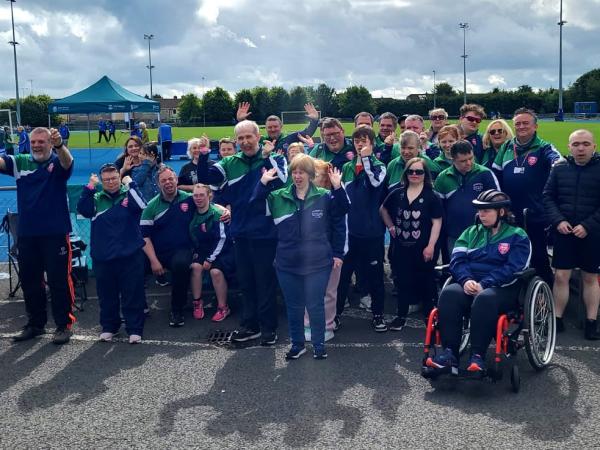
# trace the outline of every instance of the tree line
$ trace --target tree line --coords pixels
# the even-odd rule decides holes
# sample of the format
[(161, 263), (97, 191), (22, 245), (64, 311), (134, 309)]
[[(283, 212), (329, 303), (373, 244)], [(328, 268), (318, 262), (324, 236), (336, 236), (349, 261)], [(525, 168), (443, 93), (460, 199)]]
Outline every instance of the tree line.
[[(321, 115), (345, 118), (352, 118), (358, 112), (367, 111), (373, 114), (379, 114), (388, 111), (397, 115), (417, 113), (426, 116), (433, 105), (433, 94), (429, 93), (415, 100), (384, 98), (374, 98), (365, 86), (351, 86), (341, 92), (337, 92), (334, 88), (325, 84), (314, 86), (296, 86), (288, 91), (282, 87), (270, 87), (258, 86), (251, 89), (243, 89), (232, 96), (220, 86), (208, 91), (201, 98), (192, 93), (182, 96), (177, 113), (180, 124), (221, 123), (232, 123), (238, 103), (250, 102), (252, 106), (252, 120), (263, 121), (271, 114), (278, 115), (283, 111), (302, 111), (305, 103), (311, 102), (321, 111)], [(519, 107), (526, 106), (541, 114), (556, 114), (558, 102), (558, 89), (552, 88), (534, 91), (529, 85), (523, 85), (515, 90), (504, 90), (497, 88), (488, 93), (468, 94), (466, 100), (482, 105), (488, 111), (500, 112), (504, 116), (508, 116)], [(582, 75), (563, 92), (564, 113), (572, 113), (576, 101), (595, 101), (600, 103), (600, 69), (594, 69)], [(48, 123), (48, 104), (53, 100), (47, 95), (30, 96), (22, 98), (21, 111), (22, 123), (34, 126), (42, 126)], [(463, 94), (447, 83), (439, 83), (436, 87), (436, 104), (445, 108), (451, 116), (456, 116), (463, 101)], [(0, 109), (9, 108), (15, 111), (15, 99), (0, 102)], [(61, 118), (57, 115), (51, 115), (52, 123), (56, 124)], [(158, 100), (161, 95), (154, 95)]]

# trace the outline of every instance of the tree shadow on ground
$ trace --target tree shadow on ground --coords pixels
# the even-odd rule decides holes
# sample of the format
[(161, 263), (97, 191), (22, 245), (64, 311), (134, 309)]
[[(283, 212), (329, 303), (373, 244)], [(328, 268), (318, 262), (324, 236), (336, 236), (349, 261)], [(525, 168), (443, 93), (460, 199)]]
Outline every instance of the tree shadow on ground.
[(164, 437), (175, 430), (178, 412), (187, 409), (206, 406), (214, 408), (215, 416), (207, 423), (205, 432), (211, 436), (224, 437), (237, 432), (246, 440), (257, 441), (263, 436), (263, 426), (274, 424), (286, 426), (284, 441), (286, 445), (294, 447), (315, 441), (323, 430), (324, 421), (342, 421), (342, 435), (353, 437), (359, 430), (366, 413), (363, 407), (355, 401), (353, 389), (358, 389), (359, 398), (370, 398), (364, 391), (372, 393), (370, 409), (376, 409), (392, 425), (409, 384), (397, 371), (395, 358), (390, 356), (389, 352), (374, 352), (368, 348), (330, 348), (330, 358), (325, 361), (314, 361), (310, 352), (299, 360), (287, 363), (283, 361), (283, 352), (276, 352), (270, 349), (249, 348), (235, 351), (216, 376), (216, 380), (208, 393), (177, 400), (166, 405), (160, 413), (158, 434)]

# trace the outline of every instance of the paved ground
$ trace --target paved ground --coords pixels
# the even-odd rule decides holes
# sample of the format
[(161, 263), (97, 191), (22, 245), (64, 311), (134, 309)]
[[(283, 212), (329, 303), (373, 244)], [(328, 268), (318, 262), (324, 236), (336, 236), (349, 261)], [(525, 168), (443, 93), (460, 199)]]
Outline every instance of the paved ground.
[[(554, 365), (542, 373), (533, 373), (523, 353), (517, 359), (522, 375), (522, 391), (516, 395), (510, 392), (507, 378), (498, 384), (471, 381), (441, 382), (435, 389), (420, 374), (422, 326), (415, 318), (403, 332), (378, 334), (371, 331), (367, 314), (350, 308), (339, 333), (329, 347), (329, 360), (317, 362), (308, 356), (288, 364), (283, 357), (288, 345), (284, 327), (276, 348), (253, 347), (234, 350), (207, 344), (206, 337), (215, 326), (206, 321), (193, 322), (189, 313), (185, 328), (173, 329), (166, 326), (168, 301), (164, 290), (153, 290), (152, 314), (147, 323), (144, 343), (135, 347), (121, 341), (108, 344), (97, 342), (97, 302), (92, 299), (84, 312), (80, 312), (73, 342), (60, 348), (50, 343), (50, 335), (25, 343), (13, 344), (9, 338), (24, 322), (24, 304), (19, 299), (0, 302), (0, 448), (251, 448), (301, 447), (306, 448), (460, 447), (475, 448), (589, 448), (600, 446), (599, 345), (590, 345), (580, 338), (581, 332), (570, 324), (567, 334), (561, 335)], [(234, 328), (238, 319), (232, 316), (220, 328)], [(0, 284), (0, 298), (5, 298), (6, 285)]]

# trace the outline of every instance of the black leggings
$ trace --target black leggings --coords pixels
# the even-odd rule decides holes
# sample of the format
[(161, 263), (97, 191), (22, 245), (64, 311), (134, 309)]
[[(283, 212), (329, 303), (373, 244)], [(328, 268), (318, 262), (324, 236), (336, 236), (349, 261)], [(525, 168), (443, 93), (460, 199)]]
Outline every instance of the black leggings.
[(459, 354), (459, 348), (462, 334), (463, 318), (470, 314), (470, 327), (471, 353), (480, 355), (484, 358), (487, 349), (496, 332), (497, 319), (500, 315), (518, 308), (519, 283), (517, 282), (509, 286), (503, 287), (496, 287), (485, 289), (475, 297), (465, 294), (462, 286), (457, 283), (452, 283), (442, 291), (438, 303), (440, 331), (443, 347), (451, 349), (457, 358)]

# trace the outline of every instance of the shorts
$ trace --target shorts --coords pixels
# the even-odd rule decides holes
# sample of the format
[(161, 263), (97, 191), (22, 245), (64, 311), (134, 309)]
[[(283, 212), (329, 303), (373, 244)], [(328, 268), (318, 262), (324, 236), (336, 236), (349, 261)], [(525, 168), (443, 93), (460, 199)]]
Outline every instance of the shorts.
[(586, 238), (581, 239), (571, 234), (565, 235), (559, 233), (555, 233), (554, 238), (554, 249), (552, 261), (552, 267), (561, 270), (568, 270), (577, 268), (589, 273), (600, 273), (600, 238), (589, 234)]
[[(217, 269), (221, 271), (225, 276), (228, 280), (235, 276), (235, 257), (232, 248), (228, 248), (223, 250), (212, 264), (211, 268)], [(192, 262), (193, 263), (203, 264), (206, 259), (209, 255), (201, 252), (194, 251)]]

